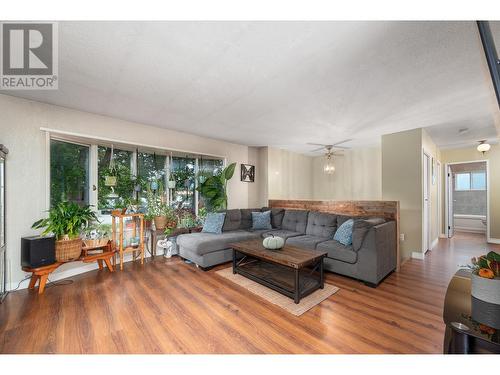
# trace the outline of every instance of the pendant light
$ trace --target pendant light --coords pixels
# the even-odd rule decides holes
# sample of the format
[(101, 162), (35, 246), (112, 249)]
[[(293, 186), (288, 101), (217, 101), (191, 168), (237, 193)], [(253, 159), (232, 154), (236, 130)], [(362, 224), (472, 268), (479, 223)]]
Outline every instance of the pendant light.
[(333, 159), (333, 154), (330, 147), (327, 148), (327, 152), (325, 155), (325, 159), (324, 163), (323, 168), (324, 173), (331, 175), (334, 174), (335, 170), (335, 167)]

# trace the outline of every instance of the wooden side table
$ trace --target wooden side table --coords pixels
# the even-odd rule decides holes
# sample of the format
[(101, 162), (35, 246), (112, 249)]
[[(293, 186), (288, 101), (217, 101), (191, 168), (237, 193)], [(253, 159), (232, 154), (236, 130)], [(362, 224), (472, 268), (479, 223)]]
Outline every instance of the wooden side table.
[(97, 262), (101, 271), (103, 268), (103, 262), (105, 263), (109, 271), (110, 272), (114, 272), (114, 268), (110, 259), (114, 258), (115, 252), (111, 247), (111, 243), (109, 241), (106, 246), (90, 249), (93, 250), (98, 250), (102, 248), (103, 252), (94, 254), (89, 254), (87, 253), (89, 249), (82, 250), (82, 256), (77, 260), (65, 262), (57, 262), (53, 264), (45, 266), (33, 268), (29, 267), (22, 267), (23, 271), (32, 273), (28, 289), (34, 289), (37, 282), (39, 283), (38, 294), (43, 294), (49, 275), (62, 265), (70, 262), (80, 261), (87, 263)]
[[(126, 214), (112, 214), (112, 222), (113, 244), (119, 253), (120, 259), (120, 270), (123, 270), (124, 254), (129, 252), (133, 253), (133, 260), (136, 261), (138, 252), (143, 265), (144, 261), (144, 214), (136, 213)], [(138, 220), (139, 232), (139, 243), (137, 247), (129, 246), (124, 246), (124, 219), (130, 219), (134, 222), (133, 231), (133, 237), (136, 237), (137, 231), (137, 222)]]

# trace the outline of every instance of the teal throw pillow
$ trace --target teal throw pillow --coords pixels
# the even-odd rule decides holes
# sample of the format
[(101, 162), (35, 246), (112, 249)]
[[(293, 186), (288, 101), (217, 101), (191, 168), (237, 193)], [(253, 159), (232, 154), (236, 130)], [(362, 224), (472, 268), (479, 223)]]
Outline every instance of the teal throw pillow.
[(336, 240), (345, 246), (353, 245), (352, 244), (352, 236), (354, 220), (350, 219), (346, 221), (337, 229), (337, 230), (334, 235), (333, 239)]
[(208, 233), (221, 234), (224, 223), (226, 213), (208, 213), (205, 220), (203, 227), (202, 232)]
[(255, 230), (272, 229), (271, 220), (271, 211), (269, 210), (270, 211), (260, 212), (252, 212), (252, 229)]

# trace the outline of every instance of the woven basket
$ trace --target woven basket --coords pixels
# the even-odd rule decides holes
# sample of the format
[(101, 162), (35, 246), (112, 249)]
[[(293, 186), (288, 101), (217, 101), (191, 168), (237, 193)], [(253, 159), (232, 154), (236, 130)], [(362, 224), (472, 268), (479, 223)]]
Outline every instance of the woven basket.
[(108, 238), (104, 238), (100, 239), (88, 240), (83, 240), (84, 246), (84, 247), (91, 248), (101, 247), (106, 246), (109, 240)]
[(77, 259), (80, 257), (82, 250), (82, 241), (79, 237), (78, 239), (68, 240), (62, 240), (56, 241), (55, 246), (55, 254), (57, 262), (64, 262)]
[(164, 216), (156, 216), (158, 217), (154, 217), (155, 228), (158, 230), (162, 230), (166, 228), (167, 222), (167, 218)]

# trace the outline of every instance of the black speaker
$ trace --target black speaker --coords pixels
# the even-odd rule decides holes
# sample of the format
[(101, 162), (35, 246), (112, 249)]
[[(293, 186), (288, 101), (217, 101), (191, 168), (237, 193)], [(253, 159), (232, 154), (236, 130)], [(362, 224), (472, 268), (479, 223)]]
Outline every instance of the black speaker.
[(21, 263), (23, 267), (29, 267), (34, 268), (52, 264), (56, 262), (55, 257), (55, 237), (44, 237), (34, 236), (32, 237), (25, 237), (21, 239)]

